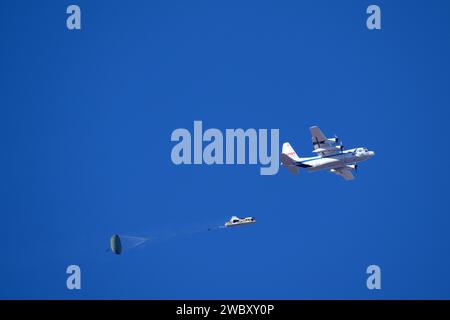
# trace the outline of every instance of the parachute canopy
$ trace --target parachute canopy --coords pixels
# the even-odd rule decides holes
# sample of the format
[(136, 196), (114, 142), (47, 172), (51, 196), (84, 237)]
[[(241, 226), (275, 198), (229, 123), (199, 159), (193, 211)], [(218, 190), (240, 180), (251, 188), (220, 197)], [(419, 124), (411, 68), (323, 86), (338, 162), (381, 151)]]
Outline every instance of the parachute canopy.
[(111, 250), (113, 253), (118, 255), (121, 254), (122, 250), (122, 246), (120, 238), (117, 234), (112, 235), (112, 236), (110, 240), (110, 246)]

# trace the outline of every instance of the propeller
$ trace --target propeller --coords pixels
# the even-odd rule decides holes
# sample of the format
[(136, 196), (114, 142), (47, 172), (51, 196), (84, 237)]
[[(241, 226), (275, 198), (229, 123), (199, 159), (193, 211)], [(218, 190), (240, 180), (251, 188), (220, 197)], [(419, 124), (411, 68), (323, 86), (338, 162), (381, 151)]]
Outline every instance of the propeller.
[(336, 145), (338, 145), (340, 147), (340, 151), (343, 151), (344, 150), (344, 146), (343, 146), (342, 142), (339, 137), (335, 134), (334, 136)]
[(336, 134), (334, 135), (335, 141), (337, 143), (341, 140), (339, 138)]

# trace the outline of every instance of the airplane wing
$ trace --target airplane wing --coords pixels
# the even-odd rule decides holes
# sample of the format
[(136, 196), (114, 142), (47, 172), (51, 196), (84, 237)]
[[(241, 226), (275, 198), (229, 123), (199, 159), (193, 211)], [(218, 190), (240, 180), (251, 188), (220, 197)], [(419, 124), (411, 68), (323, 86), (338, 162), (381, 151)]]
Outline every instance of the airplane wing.
[(335, 142), (329, 141), (332, 139), (327, 139), (327, 138), (323, 133), (320, 128), (316, 126), (313, 126), (309, 128), (311, 133), (312, 138), (314, 153), (323, 156), (331, 154), (335, 154), (339, 149), (335, 149), (338, 147)]
[(331, 169), (330, 171), (342, 177), (346, 180), (353, 180), (354, 178), (353, 174), (352, 173), (349, 169), (345, 168), (337, 168), (335, 169)]
[(326, 137), (320, 129), (320, 128), (316, 126), (312, 126), (311, 128), (310, 126), (310, 130), (312, 138), (314, 149), (321, 148), (321, 144), (325, 144), (327, 138)]

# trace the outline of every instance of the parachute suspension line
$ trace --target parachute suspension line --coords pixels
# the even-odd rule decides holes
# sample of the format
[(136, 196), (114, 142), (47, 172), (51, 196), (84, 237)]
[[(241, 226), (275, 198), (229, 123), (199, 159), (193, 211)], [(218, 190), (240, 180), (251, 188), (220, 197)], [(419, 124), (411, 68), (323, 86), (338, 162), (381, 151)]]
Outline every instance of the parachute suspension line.
[(199, 230), (185, 233), (175, 232), (165, 236), (150, 237), (140, 237), (134, 236), (113, 234), (110, 240), (110, 248), (104, 251), (107, 252), (111, 252), (117, 255), (121, 255), (124, 250), (126, 251), (141, 245), (150, 240), (153, 242), (157, 242), (166, 241), (183, 235), (188, 236), (196, 234), (207, 231), (217, 231), (226, 227), (222, 225), (221, 225)]
[(130, 242), (130, 246), (127, 248), (130, 249), (136, 247), (140, 245), (149, 240), (150, 239), (142, 237), (128, 236), (122, 236), (122, 239), (127, 240)]

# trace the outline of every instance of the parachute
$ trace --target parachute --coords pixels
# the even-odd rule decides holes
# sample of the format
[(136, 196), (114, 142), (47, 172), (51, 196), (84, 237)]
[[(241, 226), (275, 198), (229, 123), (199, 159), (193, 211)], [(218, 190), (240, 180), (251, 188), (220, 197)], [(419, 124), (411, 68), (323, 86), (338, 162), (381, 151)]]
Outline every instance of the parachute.
[(136, 247), (140, 245), (149, 240), (149, 238), (138, 237), (132, 236), (113, 234), (110, 239), (110, 248), (106, 252), (110, 251), (115, 254), (118, 255), (122, 254), (123, 252)]
[(238, 220), (231, 224), (228, 222), (224, 225), (213, 226), (208, 228), (204, 228), (193, 230), (188, 230), (184, 232), (175, 232), (165, 235), (159, 235), (148, 237), (140, 237), (128, 235), (120, 234), (113, 234), (110, 239), (110, 248), (105, 251), (107, 252), (111, 251), (113, 254), (120, 255), (129, 250), (139, 246), (149, 241), (153, 243), (157, 243), (163, 241), (169, 240), (176, 237), (181, 236), (189, 236), (200, 233), (208, 231), (208, 232), (215, 231), (225, 228), (230, 225), (238, 225), (250, 223), (254, 223), (255, 222), (254, 218), (248, 217), (243, 219), (233, 216), (231, 220)]
[(111, 251), (115, 254), (120, 255), (122, 251), (122, 246), (120, 238), (117, 234), (113, 234), (110, 240), (110, 247)]

